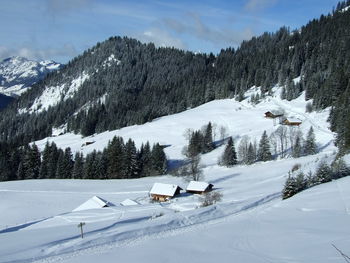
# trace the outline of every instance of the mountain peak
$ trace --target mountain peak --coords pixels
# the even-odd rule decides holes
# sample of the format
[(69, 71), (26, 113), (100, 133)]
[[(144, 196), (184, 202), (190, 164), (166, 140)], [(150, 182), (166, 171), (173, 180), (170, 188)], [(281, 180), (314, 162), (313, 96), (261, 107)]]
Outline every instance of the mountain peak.
[(38, 61), (30, 60), (24, 57), (18, 56), (13, 56), (3, 60), (0, 64), (0, 92), (8, 96), (19, 96), (25, 91), (32, 85), (46, 76), (46, 74), (54, 70), (59, 69), (62, 65), (53, 61), (48, 60), (42, 61)]

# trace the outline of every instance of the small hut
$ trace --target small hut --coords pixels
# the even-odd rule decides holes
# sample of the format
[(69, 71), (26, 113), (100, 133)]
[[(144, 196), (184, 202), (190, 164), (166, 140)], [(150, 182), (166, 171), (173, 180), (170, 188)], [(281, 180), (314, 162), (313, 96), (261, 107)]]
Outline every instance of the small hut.
[(167, 201), (175, 196), (179, 194), (182, 189), (182, 188), (177, 185), (170, 184), (156, 183), (155, 183), (150, 191), (150, 195), (153, 200), (162, 202)]
[(206, 182), (192, 181), (187, 185), (186, 192), (190, 193), (199, 194), (203, 194), (203, 193), (211, 191), (213, 187), (213, 185)]
[(265, 112), (265, 118), (270, 118), (274, 119), (280, 117), (282, 117), (284, 114), (282, 112), (274, 111), (269, 111)]
[(298, 126), (302, 124), (302, 121), (298, 119), (291, 118), (287, 118), (283, 120), (282, 123), (282, 124), (290, 126)]
[(92, 209), (104, 208), (107, 207), (113, 206), (115, 205), (97, 196), (93, 196), (93, 197), (89, 199), (85, 202), (73, 210), (74, 211), (78, 211)]

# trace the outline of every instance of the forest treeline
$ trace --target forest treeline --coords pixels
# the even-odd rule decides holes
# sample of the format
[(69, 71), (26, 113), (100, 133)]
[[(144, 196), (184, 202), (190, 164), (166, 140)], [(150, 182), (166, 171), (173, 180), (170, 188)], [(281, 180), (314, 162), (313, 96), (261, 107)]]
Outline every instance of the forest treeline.
[(155, 143), (151, 148), (150, 143), (142, 144), (139, 150), (136, 147), (134, 141), (130, 139), (125, 143), (121, 137), (114, 137), (103, 151), (94, 151), (84, 156), (79, 151), (74, 155), (69, 147), (64, 150), (57, 147), (55, 143), (47, 143), (42, 153), (35, 144), (17, 148), (7, 143), (0, 143), (0, 181), (34, 179), (129, 179), (150, 176), (154, 176), (164, 174), (167, 170), (167, 161), (166, 156), (161, 145)]

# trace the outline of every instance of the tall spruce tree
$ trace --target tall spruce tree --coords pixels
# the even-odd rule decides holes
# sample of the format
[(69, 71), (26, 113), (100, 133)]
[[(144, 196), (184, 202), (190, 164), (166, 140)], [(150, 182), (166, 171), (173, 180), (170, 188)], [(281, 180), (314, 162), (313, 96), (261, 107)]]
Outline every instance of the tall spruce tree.
[(82, 179), (84, 176), (84, 161), (83, 154), (79, 152), (76, 152), (74, 159), (74, 164), (72, 174), (72, 178), (75, 179)]
[(211, 122), (209, 122), (205, 129), (204, 133), (203, 142), (203, 147), (202, 152), (205, 153), (212, 151), (214, 148), (212, 132), (212, 126)]
[(314, 132), (313, 127), (311, 127), (308, 132), (307, 135), (304, 146), (304, 154), (307, 155), (311, 155), (317, 153), (317, 149), (315, 136)]
[(233, 166), (237, 164), (237, 156), (234, 144), (232, 137), (229, 137), (227, 144), (223, 153), (221, 157), (221, 159), (220, 163), (225, 166), (229, 167)]
[(261, 138), (259, 143), (258, 156), (258, 160), (261, 161), (267, 161), (272, 159), (272, 155), (270, 149), (270, 144), (269, 139), (267, 135), (266, 131), (264, 131)]
[(153, 168), (152, 170), (154, 171), (155, 175), (161, 175), (166, 173), (167, 169), (167, 159), (162, 146), (158, 143), (152, 147), (151, 158), (153, 166)]
[(125, 161), (125, 178), (135, 178), (139, 177), (138, 173), (139, 173), (138, 161), (137, 156), (137, 152), (134, 141), (133, 142), (130, 138), (126, 143), (125, 148), (125, 152), (126, 156)]

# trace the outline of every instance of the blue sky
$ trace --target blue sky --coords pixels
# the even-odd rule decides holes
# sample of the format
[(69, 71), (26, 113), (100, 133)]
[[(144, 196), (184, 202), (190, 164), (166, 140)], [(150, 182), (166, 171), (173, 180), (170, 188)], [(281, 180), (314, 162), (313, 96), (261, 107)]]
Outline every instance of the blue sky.
[(64, 63), (93, 45), (115, 35), (134, 37), (143, 42), (153, 42), (158, 46), (172, 46), (186, 50), (217, 53), (222, 49), (230, 46), (237, 47), (243, 40), (247, 40), (266, 31), (273, 32), (282, 26), (286, 26), (295, 29), (305, 24), (312, 19), (331, 12), (333, 7), (337, 4), (338, 0), (206, 0), (182, 0), (178, 1), (164, 0), (127, 1), (111, 0), (0, 0), (0, 14), (0, 59), (16, 55), (23, 56), (33, 59), (50, 59)]

